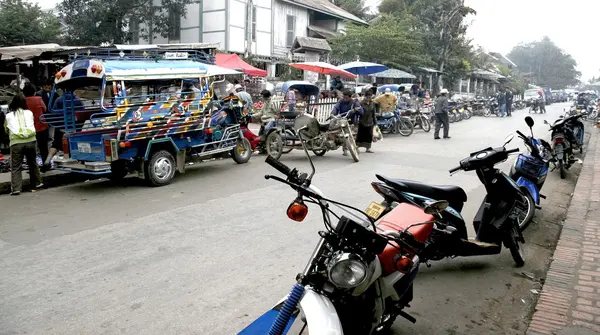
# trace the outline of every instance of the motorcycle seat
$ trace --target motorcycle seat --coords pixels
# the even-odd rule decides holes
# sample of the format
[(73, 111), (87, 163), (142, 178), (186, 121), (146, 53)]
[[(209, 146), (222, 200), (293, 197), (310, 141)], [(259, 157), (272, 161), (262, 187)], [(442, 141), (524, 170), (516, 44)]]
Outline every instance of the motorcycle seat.
[(319, 126), (319, 128), (321, 132), (325, 132), (329, 130), (329, 123), (320, 123)]
[(447, 200), (452, 208), (460, 212), (462, 209), (463, 205), (467, 200), (467, 194), (462, 188), (452, 185), (431, 185), (416, 181), (400, 179), (392, 179), (380, 175), (376, 175), (377, 179), (385, 183), (395, 189), (399, 191), (413, 193), (436, 200)]

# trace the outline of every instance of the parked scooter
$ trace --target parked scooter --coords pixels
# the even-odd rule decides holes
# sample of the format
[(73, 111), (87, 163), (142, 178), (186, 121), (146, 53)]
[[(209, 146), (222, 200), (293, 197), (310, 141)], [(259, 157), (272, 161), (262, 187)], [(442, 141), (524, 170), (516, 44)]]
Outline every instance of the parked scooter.
[(525, 120), (530, 129), (531, 136), (527, 136), (517, 130), (517, 134), (524, 142), (530, 154), (519, 154), (512, 167), (509, 175), (517, 184), (522, 189), (525, 197), (521, 200), (525, 202), (527, 210), (524, 217), (519, 217), (519, 226), (521, 230), (524, 230), (534, 217), (536, 206), (540, 206), (540, 198), (546, 198), (540, 192), (549, 170), (549, 162), (552, 156), (552, 150), (550, 144), (542, 139), (538, 139), (534, 137), (532, 128), (534, 124), (534, 120), (528, 115)]
[(392, 211), (397, 203), (407, 203), (422, 207), (437, 200), (447, 199), (450, 206), (440, 213), (442, 218), (433, 227), (423, 227), (412, 234), (425, 242), (423, 248), (418, 254), (422, 262), (442, 259), (446, 257), (500, 254), (503, 243), (509, 250), (518, 268), (525, 263), (521, 247), (524, 239), (519, 228), (519, 217), (523, 216), (527, 209), (523, 203), (524, 193), (514, 181), (494, 166), (508, 158), (509, 154), (519, 152), (519, 148), (508, 150), (504, 147), (515, 137), (510, 134), (502, 147), (496, 148), (489, 147), (471, 154), (460, 162), (460, 166), (451, 169), (450, 174), (460, 170), (475, 171), (481, 182), (485, 185), (487, 193), (474, 219), (473, 224), (477, 235), (475, 240), (468, 239), (466, 225), (460, 213), (467, 198), (465, 191), (458, 186), (434, 186), (419, 182), (399, 179), (392, 179), (376, 175), (381, 182), (372, 182), (372, 188), (385, 198), (381, 206), (385, 208), (383, 214)]
[(347, 334), (368, 335), (382, 333), (390, 329), (397, 316), (401, 316), (414, 323), (416, 319), (403, 311), (413, 299), (413, 282), (418, 272), (420, 262), (419, 257), (412, 252), (410, 228), (421, 225), (432, 225), (443, 203), (431, 205), (424, 210), (415, 206), (411, 207), (410, 216), (397, 220), (387, 220), (387, 225), (378, 229), (398, 228), (388, 233), (379, 233), (370, 214), (377, 213), (379, 205), (374, 204), (365, 212), (351, 206), (326, 198), (320, 190), (312, 184), (315, 168), (308, 152), (302, 127), (298, 132), (306, 155), (312, 168), (310, 175), (299, 172), (268, 156), (266, 162), (284, 175), (286, 179), (270, 175), (264, 177), (290, 186), (297, 194), (287, 210), (288, 218), (298, 222), (302, 222), (308, 213), (308, 202), (318, 205), (326, 228), (319, 232), (320, 239), (303, 272), (296, 277), (297, 282), (288, 296), (239, 333), (241, 335), (267, 334), (271, 335), (292, 334), (305, 334), (318, 335)]
[(397, 109), (393, 112), (385, 112), (380, 114), (376, 116), (377, 121), (377, 125), (383, 133), (390, 133), (395, 134), (397, 133), (403, 136), (410, 136), (414, 130), (414, 126), (409, 116), (402, 116), (402, 109)]
[(577, 161), (574, 157), (574, 151), (578, 149), (582, 152), (583, 148), (583, 141), (584, 131), (583, 124), (579, 119), (583, 117), (585, 113), (575, 115), (566, 117), (562, 116), (551, 125), (544, 119), (544, 123), (551, 126), (550, 127), (552, 142), (553, 157), (552, 161), (554, 165), (553, 169), (559, 168), (561, 179), (566, 178), (566, 171)]

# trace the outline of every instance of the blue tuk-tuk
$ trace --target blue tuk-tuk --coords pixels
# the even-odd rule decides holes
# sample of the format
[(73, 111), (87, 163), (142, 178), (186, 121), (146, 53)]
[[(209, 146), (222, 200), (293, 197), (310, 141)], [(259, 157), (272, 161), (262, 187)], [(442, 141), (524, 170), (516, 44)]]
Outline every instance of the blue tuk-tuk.
[(205, 54), (192, 51), (167, 51), (161, 50), (149, 57), (129, 57), (108, 55), (79, 57), (57, 73), (51, 99), (55, 100), (57, 90), (64, 91), (45, 118), (46, 122), (64, 133), (61, 146), (66, 159), (54, 161), (58, 169), (79, 173), (108, 176), (112, 179), (121, 179), (131, 172), (135, 172), (154, 186), (170, 184), (177, 170), (183, 174), (186, 161), (196, 158), (204, 160), (217, 155), (230, 155), (236, 163), (246, 163), (251, 157), (250, 143), (243, 136), (239, 126), (244, 112), (243, 103), (235, 96), (228, 97), (222, 101), (214, 101), (210, 75), (214, 75), (214, 67), (210, 64), (212, 59)]

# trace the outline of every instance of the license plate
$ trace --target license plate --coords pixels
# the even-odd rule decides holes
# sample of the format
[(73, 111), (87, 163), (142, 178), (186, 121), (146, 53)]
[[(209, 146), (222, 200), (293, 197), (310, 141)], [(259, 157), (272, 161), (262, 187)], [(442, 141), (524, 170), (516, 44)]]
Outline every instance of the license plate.
[(372, 202), (368, 207), (365, 212), (368, 216), (374, 220), (380, 219), (379, 218), (385, 209), (385, 207), (375, 202)]
[(81, 153), (91, 153), (91, 147), (90, 143), (77, 143), (78, 151)]

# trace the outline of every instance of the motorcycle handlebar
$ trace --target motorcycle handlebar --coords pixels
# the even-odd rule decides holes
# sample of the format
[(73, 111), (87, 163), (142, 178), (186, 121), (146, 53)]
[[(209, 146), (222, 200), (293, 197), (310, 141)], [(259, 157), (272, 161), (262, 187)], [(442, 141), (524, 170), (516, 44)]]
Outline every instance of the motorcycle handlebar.
[(271, 156), (270, 155), (266, 158), (265, 162), (289, 178), (292, 178), (292, 170), (287, 166), (281, 162), (275, 159)]
[(453, 173), (458, 171), (462, 169), (462, 167), (460, 166), (458, 166), (449, 170), (449, 173)]
[(514, 148), (516, 149), (511, 149), (506, 151), (507, 154), (515, 153), (520, 151), (520, 149), (518, 148)]
[(526, 136), (518, 130), (517, 129), (516, 133), (523, 138), (527, 138), (527, 136)]

